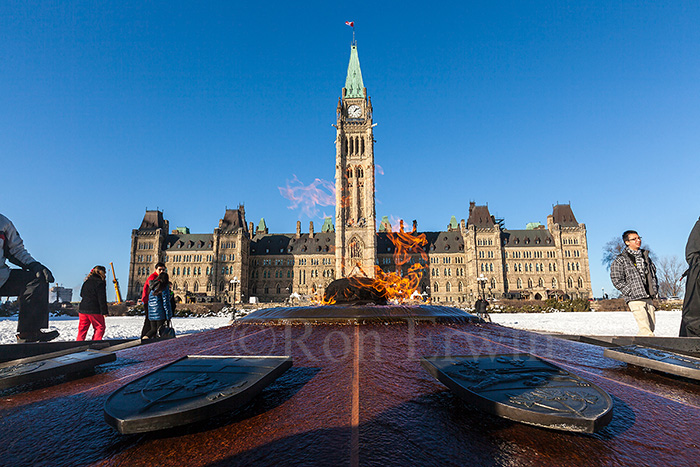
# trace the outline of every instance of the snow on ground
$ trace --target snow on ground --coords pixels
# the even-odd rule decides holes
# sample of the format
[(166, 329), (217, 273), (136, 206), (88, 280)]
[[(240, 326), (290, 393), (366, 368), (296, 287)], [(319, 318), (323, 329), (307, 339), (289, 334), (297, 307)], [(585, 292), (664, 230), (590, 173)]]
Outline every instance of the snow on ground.
[[(636, 321), (630, 311), (616, 311), (614, 312), (582, 312), (560, 313), (494, 313), (490, 315), (493, 322), (512, 328), (545, 332), (579, 335), (626, 336), (635, 336), (638, 331)], [(655, 335), (661, 337), (677, 337), (679, 332), (681, 317), (681, 310), (656, 311), (656, 326)]]
[[(614, 312), (533, 313), (497, 313), (491, 314), (493, 322), (511, 328), (576, 335), (602, 335), (633, 336), (637, 334), (637, 325), (631, 312)], [(139, 337), (144, 320), (143, 316), (107, 316), (105, 339), (134, 339)], [(227, 325), (230, 320), (230, 314), (220, 316), (184, 318), (174, 318), (172, 322), (176, 332), (180, 335), (218, 328)], [(681, 314), (680, 309), (671, 311), (656, 311), (657, 325), (656, 335), (668, 337), (678, 336)], [(50, 317), (50, 328), (60, 331), (60, 336), (57, 340), (74, 340), (77, 335), (78, 317)], [(0, 318), (0, 344), (16, 343), (17, 316), (8, 318)], [(88, 334), (88, 338), (92, 338), (92, 329)]]
[[(105, 339), (135, 339), (140, 337), (144, 320), (144, 316), (105, 316), (106, 326)], [(231, 318), (223, 316), (214, 316), (210, 317), (186, 318), (172, 318), (172, 324), (177, 334), (181, 335), (218, 328), (228, 324)], [(49, 321), (49, 328), (58, 330), (60, 335), (55, 341), (66, 341), (73, 340), (77, 337), (78, 317), (60, 316), (61, 317), (51, 317)], [(16, 335), (17, 317), (0, 318), (0, 344), (16, 343)], [(90, 329), (87, 338), (91, 338), (94, 330)]]

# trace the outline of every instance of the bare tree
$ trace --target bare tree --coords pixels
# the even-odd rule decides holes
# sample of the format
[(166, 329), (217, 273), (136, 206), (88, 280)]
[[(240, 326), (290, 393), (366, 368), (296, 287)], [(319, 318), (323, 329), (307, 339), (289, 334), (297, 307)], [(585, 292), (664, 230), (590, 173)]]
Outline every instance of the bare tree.
[(683, 283), (684, 279), (681, 277), (686, 266), (675, 256), (670, 257), (666, 256), (656, 262), (659, 285), (659, 296), (666, 297), (681, 296), (684, 290)]
[[(603, 247), (603, 254), (602, 263), (609, 270), (612, 263), (617, 256), (624, 250), (626, 246), (620, 235), (612, 239), (606, 243)], [(648, 246), (644, 244), (640, 247), (649, 251), (651, 259), (656, 263), (656, 256)]]
[(626, 245), (620, 236), (619, 236), (612, 239), (606, 243), (603, 247), (603, 254), (602, 263), (609, 270), (611, 265), (614, 260), (624, 249)]

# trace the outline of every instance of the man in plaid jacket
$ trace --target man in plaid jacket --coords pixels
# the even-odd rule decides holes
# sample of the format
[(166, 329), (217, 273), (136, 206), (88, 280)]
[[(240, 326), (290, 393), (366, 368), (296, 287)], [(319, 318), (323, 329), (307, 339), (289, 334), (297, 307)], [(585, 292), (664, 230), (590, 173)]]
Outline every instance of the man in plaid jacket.
[(621, 293), (637, 321), (640, 336), (652, 336), (655, 328), (655, 308), (651, 300), (658, 295), (658, 283), (655, 266), (649, 256), (649, 251), (641, 248), (641, 238), (636, 231), (628, 230), (623, 233), (622, 237), (626, 247), (615, 259), (611, 265), (610, 274), (612, 283)]

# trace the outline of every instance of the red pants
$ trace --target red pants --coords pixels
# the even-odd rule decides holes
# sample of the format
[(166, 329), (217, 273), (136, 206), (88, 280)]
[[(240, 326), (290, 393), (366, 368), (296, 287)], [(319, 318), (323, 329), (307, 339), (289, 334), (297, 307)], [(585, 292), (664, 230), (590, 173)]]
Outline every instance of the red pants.
[(104, 335), (105, 329), (106, 328), (104, 315), (98, 314), (79, 313), (79, 320), (77, 341), (84, 341), (91, 324), (95, 330), (92, 340), (102, 340)]

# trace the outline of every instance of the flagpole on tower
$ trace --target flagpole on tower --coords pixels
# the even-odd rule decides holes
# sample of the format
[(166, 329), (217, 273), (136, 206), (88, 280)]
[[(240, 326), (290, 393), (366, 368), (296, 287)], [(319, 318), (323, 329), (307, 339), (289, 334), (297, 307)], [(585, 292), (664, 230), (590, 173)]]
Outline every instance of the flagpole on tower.
[(355, 36), (354, 21), (347, 21), (344, 23), (352, 28), (353, 36), (352, 42), (351, 45), (355, 46), (356, 44)]

